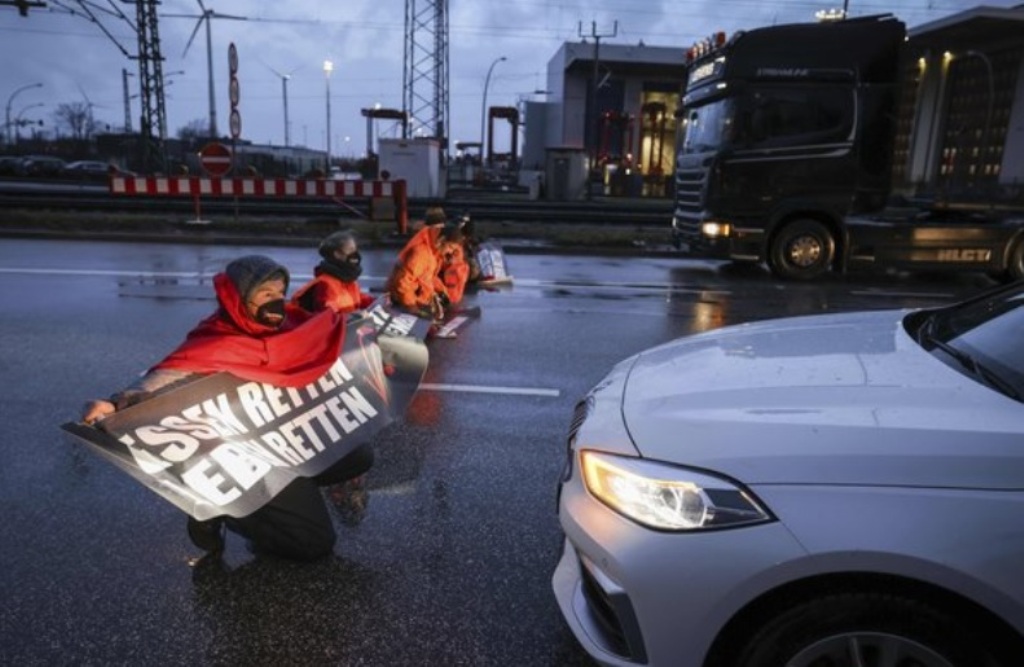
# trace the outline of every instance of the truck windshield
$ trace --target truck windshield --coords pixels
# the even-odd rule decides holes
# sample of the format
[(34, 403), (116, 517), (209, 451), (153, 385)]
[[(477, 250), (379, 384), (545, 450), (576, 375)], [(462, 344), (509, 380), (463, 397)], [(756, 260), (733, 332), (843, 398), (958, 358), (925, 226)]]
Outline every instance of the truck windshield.
[(698, 153), (725, 147), (732, 141), (734, 122), (734, 103), (732, 99), (722, 99), (703, 106), (687, 109), (681, 117), (682, 153)]

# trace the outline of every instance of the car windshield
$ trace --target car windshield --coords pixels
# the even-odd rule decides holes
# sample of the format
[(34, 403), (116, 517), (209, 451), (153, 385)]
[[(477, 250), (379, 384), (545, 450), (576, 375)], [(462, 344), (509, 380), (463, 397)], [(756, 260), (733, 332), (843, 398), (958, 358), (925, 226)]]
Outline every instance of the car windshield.
[(1009, 289), (1000, 290), (952, 307), (936, 311), (921, 324), (917, 338), (926, 349), (939, 349), (951, 357), (986, 384), (1018, 400), (1024, 398), (1024, 346), (1020, 345), (1024, 336), (1024, 285), (1017, 285)]
[(686, 109), (680, 120), (680, 129), (683, 133), (682, 153), (698, 153), (725, 147), (732, 142), (734, 127), (734, 104), (732, 99), (723, 99), (698, 107)]

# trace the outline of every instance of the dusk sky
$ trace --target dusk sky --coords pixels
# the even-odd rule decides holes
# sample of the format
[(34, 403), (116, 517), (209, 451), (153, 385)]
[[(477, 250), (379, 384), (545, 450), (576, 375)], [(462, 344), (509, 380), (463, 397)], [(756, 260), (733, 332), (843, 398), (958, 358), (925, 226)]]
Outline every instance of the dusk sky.
[[(359, 110), (379, 103), (386, 108), (402, 108), (404, 0), (292, 0), (272, 3), (253, 0), (203, 0), (207, 8), (251, 20), (214, 19), (211, 24), (218, 131), (228, 136), (228, 45), (233, 42), (239, 52), (242, 138), (259, 143), (284, 144), (285, 131), (281, 75), (288, 75), (290, 143), (321, 150), (325, 147), (326, 89), (323, 61), (330, 58), (335, 67), (330, 79), (332, 154), (360, 156), (366, 147), (366, 124)], [(579, 41), (595, 24), (604, 44), (637, 44), (686, 48), (694, 41), (720, 29), (728, 33), (770, 24), (813, 20), (815, 11), (843, 5), (809, 1), (715, 0), (449, 0), (451, 141), (479, 140), (482, 96), (488, 67), (500, 56), (508, 59), (495, 65), (488, 92), (488, 105), (514, 105), (521, 99), (543, 99), (548, 62), (564, 41)], [(41, 119), (52, 129), (54, 111), (60, 103), (91, 102), (97, 122), (121, 129), (125, 120), (122, 68), (136, 75), (138, 63), (121, 52), (138, 53), (132, 23), (99, 10), (119, 7), (134, 21), (134, 5), (117, 0), (63, 1), (43, 10), (32, 9), (26, 19), (13, 8), (0, 6), (0, 98), (10, 105), (11, 119)], [(163, 0), (158, 10), (166, 86), (168, 135), (175, 136), (182, 125), (209, 119), (205, 28), (200, 30), (185, 54), (185, 48), (198, 20), (169, 15), (201, 13), (197, 0)], [(965, 0), (849, 1), (850, 17), (891, 11), (912, 27), (979, 5)], [(98, 23), (59, 8), (79, 8), (84, 4), (93, 7)], [(130, 99), (134, 129), (138, 130), (139, 99)], [(1012, 7), (1020, 1), (994, 0), (988, 6)], [(129, 95), (138, 95), (137, 76), (129, 78)], [(10, 97), (19, 87), (43, 83), (18, 93), (13, 102)]]

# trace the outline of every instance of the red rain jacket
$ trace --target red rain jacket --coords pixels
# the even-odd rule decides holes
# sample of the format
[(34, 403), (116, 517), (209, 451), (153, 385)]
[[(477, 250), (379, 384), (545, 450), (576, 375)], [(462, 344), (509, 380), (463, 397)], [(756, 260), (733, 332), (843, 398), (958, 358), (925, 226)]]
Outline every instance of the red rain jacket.
[(187, 336), (182, 344), (154, 367), (201, 373), (228, 372), (243, 379), (264, 382), (278, 386), (301, 387), (319, 378), (333, 365), (340, 355), (345, 333), (345, 320), (331, 309), (313, 315), (294, 305), (286, 304), (286, 321), (278, 328), (266, 326), (249, 317), (237, 288), (224, 272), (214, 276), (214, 285), (220, 309), (199, 323)]

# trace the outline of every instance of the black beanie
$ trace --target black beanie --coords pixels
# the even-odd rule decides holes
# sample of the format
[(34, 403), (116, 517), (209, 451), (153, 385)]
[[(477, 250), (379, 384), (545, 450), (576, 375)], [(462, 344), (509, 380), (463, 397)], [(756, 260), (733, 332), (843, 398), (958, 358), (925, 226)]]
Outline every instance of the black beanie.
[(446, 221), (442, 228), (442, 235), (448, 242), (461, 242), (463, 239), (464, 233), (463, 235), (462, 225), (459, 220)]
[(249, 255), (234, 260), (227, 265), (225, 272), (237, 289), (243, 301), (247, 303), (252, 292), (261, 284), (273, 278), (283, 279), (287, 291), (290, 277), (286, 268), (268, 257), (260, 255)]
[(342, 247), (349, 240), (356, 242), (354, 234), (350, 231), (342, 230), (329, 234), (320, 244), (318, 250), (319, 254), (325, 259), (332, 260), (334, 251)]

